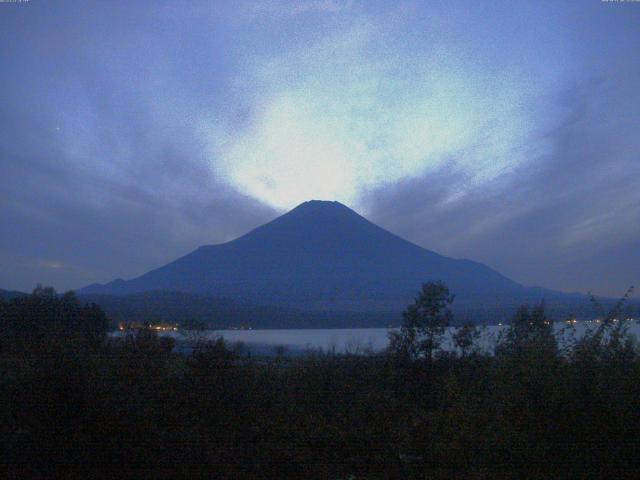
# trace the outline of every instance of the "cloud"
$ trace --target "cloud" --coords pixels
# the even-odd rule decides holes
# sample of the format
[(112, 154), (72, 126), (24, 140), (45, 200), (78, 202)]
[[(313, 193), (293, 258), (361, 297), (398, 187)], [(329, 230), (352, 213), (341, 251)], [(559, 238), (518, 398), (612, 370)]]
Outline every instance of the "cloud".
[[(79, 124), (92, 118), (99, 127), (84, 134), (77, 131), (67, 134), (71, 122), (63, 122), (59, 131), (52, 112), (40, 112), (39, 117), (13, 104), (11, 111), (0, 114), (0, 190), (3, 200), (0, 204), (0, 284), (29, 291), (37, 281), (61, 288), (77, 288), (96, 281), (108, 281), (114, 278), (136, 276), (185, 254), (203, 244), (227, 241), (274, 217), (276, 213), (270, 208), (230, 187), (210, 170), (208, 160), (194, 132), (188, 129), (170, 128), (171, 134), (166, 136), (168, 125), (134, 98), (128, 99), (139, 108), (122, 122), (122, 112), (103, 109), (96, 103), (81, 104), (75, 113), (85, 112), (87, 117), (75, 120)], [(124, 95), (116, 85), (108, 85), (101, 92)]]
[[(367, 198), (371, 218), (390, 229), (440, 253), (482, 261), (522, 283), (566, 290), (591, 291), (616, 296), (640, 280), (638, 270), (623, 265), (638, 265), (639, 254), (634, 246), (640, 245), (640, 232), (632, 218), (640, 218), (640, 192), (635, 184), (640, 172), (636, 154), (627, 148), (627, 134), (616, 134), (616, 114), (602, 112), (600, 103), (603, 96), (613, 101), (606, 82), (577, 84), (555, 99), (564, 107), (563, 115), (556, 125), (537, 140), (552, 146), (548, 152), (482, 185), (472, 184), (468, 172), (444, 167), (426, 175), (401, 181), (391, 187), (368, 191)], [(472, 157), (477, 153), (469, 150), (466, 154)]]
[[(245, 59), (236, 85), (241, 95), (252, 107), (243, 128), (217, 121), (203, 128), (211, 131), (211, 156), (221, 159), (220, 165), (232, 183), (242, 190), (278, 208), (289, 208), (309, 198), (337, 199), (350, 204), (357, 204), (362, 190), (435, 170), (455, 154), (456, 163), (470, 172), (472, 181), (485, 182), (525, 160), (513, 147), (524, 144), (532, 133), (531, 111), (535, 90), (527, 89), (518, 75), (505, 76), (497, 89), (493, 78), (464, 63), (464, 56), (448, 46), (426, 44), (418, 51), (401, 47), (401, 31), (406, 27), (407, 15), (394, 13), (376, 17), (360, 16), (336, 28), (320, 39), (272, 56)], [(461, 153), (472, 144), (477, 154), (472, 160)]]

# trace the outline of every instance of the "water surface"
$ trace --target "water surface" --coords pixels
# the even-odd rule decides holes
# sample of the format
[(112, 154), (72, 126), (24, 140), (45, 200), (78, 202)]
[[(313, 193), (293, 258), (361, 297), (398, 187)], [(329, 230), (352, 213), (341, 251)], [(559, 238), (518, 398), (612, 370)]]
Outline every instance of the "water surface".
[[(168, 332), (162, 334), (176, 339), (178, 350), (189, 351), (198, 340), (210, 340), (221, 337), (232, 345), (242, 344), (242, 352), (257, 355), (275, 355), (277, 351), (292, 355), (297, 355), (319, 350), (340, 353), (353, 352), (351, 353), (378, 352), (389, 346), (389, 333), (400, 329), (376, 328), (355, 328), (353, 329), (279, 329), (257, 330), (216, 330)], [(554, 330), (561, 345), (580, 338), (586, 330), (598, 328), (596, 322), (580, 322), (574, 325), (563, 323), (554, 323)], [(507, 326), (479, 326), (479, 337), (476, 344), (484, 351), (491, 352), (499, 336)], [(453, 351), (452, 335), (456, 329), (452, 327), (447, 329), (443, 341), (443, 349)], [(628, 332), (637, 337), (640, 336), (640, 323), (627, 321)]]

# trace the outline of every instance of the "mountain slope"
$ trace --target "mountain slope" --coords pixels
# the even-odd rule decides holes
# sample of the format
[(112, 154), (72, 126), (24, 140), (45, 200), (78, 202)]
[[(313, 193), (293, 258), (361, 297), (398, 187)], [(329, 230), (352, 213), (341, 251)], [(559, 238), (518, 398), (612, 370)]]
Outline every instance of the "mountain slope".
[(235, 240), (223, 244), (204, 246), (166, 265), (131, 280), (119, 280), (103, 285), (95, 284), (80, 290), (80, 294), (126, 295), (155, 291), (173, 291), (211, 297), (226, 298), (255, 305), (274, 306), (308, 311), (357, 312), (389, 312), (397, 316), (424, 282), (431, 280), (444, 280), (456, 295), (456, 308), (464, 313), (482, 312), (485, 318), (491, 312), (544, 298), (552, 304), (583, 302), (584, 297), (525, 287), (505, 277), (487, 266), (471, 261), (448, 258), (420, 247), (377, 226), (338, 202), (310, 201)]
[[(375, 225), (338, 202), (310, 201), (233, 241), (218, 245), (206, 245), (166, 265), (131, 280), (116, 280), (105, 285), (94, 284), (79, 291), (80, 295), (97, 294), (114, 296), (133, 295), (145, 292), (179, 292), (215, 299), (228, 299), (239, 304), (268, 307), (252, 325), (265, 322), (273, 327), (306, 323), (302, 316), (314, 316), (313, 325), (378, 325), (394, 323), (423, 283), (432, 280), (444, 280), (455, 295), (454, 311), (457, 321), (505, 322), (519, 304), (545, 301), (550, 314), (559, 319), (572, 315), (589, 317), (593, 310), (586, 296), (524, 286), (477, 262), (449, 258), (420, 247)], [(213, 305), (214, 300), (196, 300), (197, 305)], [(235, 315), (246, 325), (247, 312)], [(163, 301), (156, 301), (154, 309), (162, 310)], [(283, 310), (274, 315), (273, 307)], [(185, 314), (190, 305), (184, 304)]]

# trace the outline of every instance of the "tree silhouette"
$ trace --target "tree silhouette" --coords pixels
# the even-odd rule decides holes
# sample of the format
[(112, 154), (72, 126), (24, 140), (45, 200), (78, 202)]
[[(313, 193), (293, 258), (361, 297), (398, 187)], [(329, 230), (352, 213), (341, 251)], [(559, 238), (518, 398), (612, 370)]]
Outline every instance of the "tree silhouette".
[(409, 305), (403, 313), (403, 322), (400, 333), (390, 333), (391, 350), (410, 359), (423, 358), (429, 361), (440, 348), (445, 330), (454, 317), (450, 308), (455, 296), (450, 293), (448, 287), (442, 282), (429, 282), (424, 284), (413, 304)]

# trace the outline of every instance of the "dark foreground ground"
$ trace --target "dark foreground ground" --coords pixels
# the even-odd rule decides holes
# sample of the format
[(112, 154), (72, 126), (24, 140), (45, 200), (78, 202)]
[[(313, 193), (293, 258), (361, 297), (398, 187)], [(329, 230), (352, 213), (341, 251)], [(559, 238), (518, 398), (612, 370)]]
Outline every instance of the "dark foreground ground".
[(145, 330), (117, 339), (106, 339), (106, 318), (97, 308), (80, 306), (74, 299), (42, 295), (23, 304), (2, 303), (3, 327), (0, 355), (0, 440), (2, 477), (12, 478), (213, 478), (228, 479), (293, 478), (316, 479), (540, 478), (639, 478), (638, 455), (640, 444), (640, 356), (636, 343), (613, 324), (561, 351), (543, 324), (515, 321), (510, 333), (498, 341), (493, 355), (475, 353), (471, 335), (456, 355), (434, 349), (429, 358), (398, 349), (377, 356), (321, 355), (293, 358), (249, 359), (228, 349), (222, 341), (200, 344), (190, 356), (174, 352), (172, 343)]

